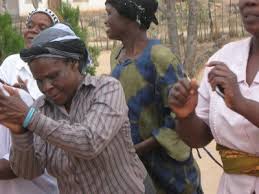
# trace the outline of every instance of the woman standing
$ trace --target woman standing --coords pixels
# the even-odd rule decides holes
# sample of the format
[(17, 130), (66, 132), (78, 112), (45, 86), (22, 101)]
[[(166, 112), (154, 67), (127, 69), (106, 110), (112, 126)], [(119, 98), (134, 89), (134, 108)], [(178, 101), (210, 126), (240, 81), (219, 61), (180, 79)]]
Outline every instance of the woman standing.
[(121, 41), (122, 46), (111, 60), (113, 69), (111, 74), (120, 81), (123, 87), (129, 109), (129, 117), (131, 125), (131, 134), (137, 152), (153, 180), (157, 188), (159, 193), (172, 193), (176, 194), (185, 193), (191, 194), (202, 193), (200, 178), (199, 169), (194, 160), (189, 147), (183, 143), (174, 130), (175, 122), (170, 113), (167, 103), (167, 96), (168, 90), (178, 79), (177, 66), (178, 62), (169, 49), (162, 46), (158, 40), (150, 40), (147, 36), (147, 32), (152, 22), (158, 24), (155, 14), (157, 10), (158, 4), (156, 0), (106, 0), (107, 19), (105, 23), (107, 27), (107, 34), (110, 39)]
[[(35, 81), (27, 63), (22, 60), (19, 53), (8, 56), (5, 60), (4, 60), (0, 67), (0, 79), (1, 79), (8, 84), (18, 88), (25, 89), (31, 95), (33, 99), (36, 99), (42, 95), (42, 94), (38, 88), (36, 81)], [(46, 8), (38, 8), (29, 13), (26, 22), (26, 27), (23, 33), (25, 48), (30, 48), (32, 43), (33, 38), (39, 34), (43, 30), (57, 23), (59, 23), (59, 19), (55, 13), (51, 10)]]
[(3, 87), (11, 94), (10, 98), (0, 91), (0, 123), (9, 128), (12, 134), (11, 165), (14, 172), (19, 176), (31, 179), (42, 174), (46, 168), (50, 174), (57, 178), (59, 189), (62, 194), (114, 193), (141, 194), (145, 193), (154, 194), (155, 190), (150, 190), (151, 182), (144, 167), (136, 153), (130, 135), (130, 130), (124, 93), (120, 83), (113, 78), (106, 76), (99, 77), (87, 76), (84, 71), (88, 60), (88, 54), (83, 41), (79, 39), (69, 27), (63, 24), (56, 24), (40, 33), (32, 42), (32, 47), (21, 52), (21, 58), (28, 64), (40, 90), (44, 95), (36, 100), (33, 106), (28, 107), (10, 87)]
[[(259, 105), (259, 77), (258, 73), (259, 69), (259, 19), (258, 15), (259, 11), (259, 1), (255, 0), (239, 0), (239, 7), (245, 28), (252, 36), (242, 40), (230, 43), (226, 45), (212, 56), (205, 68), (205, 72), (199, 88), (194, 80), (190, 82), (186, 79), (178, 82), (171, 91), (169, 97), (170, 106), (175, 113), (178, 119), (177, 130), (183, 139), (192, 147), (201, 147), (207, 145), (213, 138), (216, 141), (218, 150), (222, 159), (224, 172), (221, 178), (218, 191), (218, 194), (252, 194), (259, 193), (259, 119), (258, 115)], [(188, 130), (191, 126), (192, 130)]]
[[(13, 172), (10, 166), (9, 159), (9, 154), (11, 147), (11, 136), (8, 128), (7, 128), (0, 124), (0, 175), (0, 193), (17, 194), (17, 193), (22, 194), (55, 194), (59, 193), (58, 190), (56, 180), (52, 177), (45, 173), (43, 175), (32, 180), (26, 180), (22, 178), (17, 177)], [(0, 78), (3, 82), (26, 91), (20, 91), (20, 97), (26, 97), (26, 99), (30, 99), (30, 95), (34, 100), (43, 94), (39, 90), (27, 63), (20, 58), (20, 54), (14, 54), (7, 57), (3, 62), (0, 67)], [(59, 23), (59, 19), (53, 11), (49, 9), (45, 8), (39, 8), (32, 11), (29, 15), (26, 22), (26, 27), (23, 33), (25, 46), (26, 48), (30, 48), (33, 38), (37, 35), (43, 30), (57, 23)]]

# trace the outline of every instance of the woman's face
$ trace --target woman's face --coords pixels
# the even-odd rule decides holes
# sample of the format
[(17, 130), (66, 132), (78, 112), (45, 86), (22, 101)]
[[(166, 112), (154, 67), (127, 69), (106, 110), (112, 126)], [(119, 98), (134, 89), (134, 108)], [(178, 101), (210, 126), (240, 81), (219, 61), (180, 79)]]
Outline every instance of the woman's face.
[(110, 4), (106, 4), (106, 8), (107, 16), (105, 23), (107, 30), (106, 29), (107, 36), (111, 39), (117, 40), (121, 40), (123, 36), (127, 30), (129, 22), (133, 22), (131, 20), (119, 14), (117, 10), (111, 5)]
[(51, 26), (52, 24), (52, 22), (49, 16), (43, 13), (34, 13), (31, 18), (28, 22), (25, 30), (23, 36), (24, 34), (24, 39), (26, 48), (30, 48), (33, 38), (43, 30)]
[(258, 36), (259, 34), (259, 0), (239, 0), (239, 7), (243, 22), (246, 30), (250, 33), (255, 36)]
[(79, 81), (82, 76), (79, 71), (77, 62), (67, 61), (64, 59), (53, 58), (49, 58), (43, 57), (45, 58), (38, 58), (29, 63), (30, 68), (32, 73), (34, 77), (37, 82), (38, 86), (42, 93), (44, 93), (46, 97), (54, 102), (55, 104), (69, 106), (76, 91), (79, 85)]

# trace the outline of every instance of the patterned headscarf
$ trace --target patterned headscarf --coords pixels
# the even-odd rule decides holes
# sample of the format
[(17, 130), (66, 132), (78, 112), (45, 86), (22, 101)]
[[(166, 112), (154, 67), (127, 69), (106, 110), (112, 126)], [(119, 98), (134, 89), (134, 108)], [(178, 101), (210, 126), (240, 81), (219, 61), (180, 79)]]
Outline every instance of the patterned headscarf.
[(105, 4), (109, 4), (113, 6), (118, 12), (120, 14), (132, 20), (137, 22), (139, 24), (141, 28), (145, 29), (149, 29), (150, 25), (152, 22), (158, 25), (158, 21), (155, 15), (156, 12), (158, 7), (158, 4), (157, 0), (106, 0)]
[(61, 23), (57, 24), (44, 30), (33, 39), (31, 48), (23, 49), (20, 54), (22, 60), (28, 63), (37, 58), (46, 57), (73, 59), (79, 62), (79, 72), (84, 73), (86, 69), (88, 64), (90, 63), (89, 59), (88, 52), (83, 41), (72, 31), (70, 27)]
[(54, 25), (60, 22), (58, 17), (57, 16), (52, 10), (45, 8), (38, 8), (29, 13), (28, 18), (27, 16), (26, 24), (28, 24), (31, 20), (32, 16), (37, 13), (43, 13), (47, 15), (51, 20), (53, 25)]

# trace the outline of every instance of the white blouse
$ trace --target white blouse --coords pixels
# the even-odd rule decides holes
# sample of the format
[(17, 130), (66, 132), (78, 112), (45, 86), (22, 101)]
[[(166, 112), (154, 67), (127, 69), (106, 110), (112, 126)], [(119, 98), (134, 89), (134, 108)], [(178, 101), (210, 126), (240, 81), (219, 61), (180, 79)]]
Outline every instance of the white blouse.
[(37, 99), (38, 97), (42, 96), (42, 94), (38, 88), (36, 80), (34, 79), (29, 67), (27, 63), (26, 63), (21, 59), (19, 54), (14, 54), (9, 56), (3, 61), (3, 62), (0, 67), (0, 78), (7, 83), (11, 85), (13, 85), (18, 82), (17, 80), (17, 76), (21, 76), (20, 77), (23, 81), (27, 80), (27, 87), (30, 94), (33, 98), (33, 99)]
[[(211, 68), (206, 67), (202, 81), (199, 90), (199, 97), (198, 104), (196, 108), (196, 114), (208, 124), (217, 143), (236, 150), (239, 150), (259, 156), (259, 129), (245, 118), (241, 115), (233, 111), (226, 106), (223, 99), (218, 94), (212, 90), (210, 85), (208, 82), (208, 73)], [(259, 76), (258, 72), (250, 87), (246, 82), (246, 69), (250, 47), (251, 37), (240, 41), (230, 43), (226, 45), (212, 56), (208, 61), (223, 61), (237, 76), (238, 82), (241, 92), (245, 97), (259, 102)], [(250, 194), (254, 192), (259, 193), (259, 178), (246, 175), (236, 175), (223, 173), (219, 185), (218, 194)], [(259, 114), (259, 111), (253, 114)]]
[[(46, 171), (46, 173), (45, 174), (39, 177), (32, 180), (26, 180), (22, 178), (16, 178), (8, 180), (0, 180), (0, 193), (3, 194), (58, 194), (58, 190), (56, 181), (54, 178), (49, 176)], [(9, 129), (5, 127), (2, 125), (0, 125), (0, 159), (4, 159), (9, 160), (9, 155), (11, 144), (11, 138)], [(18, 90), (21, 97), (27, 105), (31, 105), (33, 103), (33, 99), (32, 98), (29, 94), (22, 90)], [(0, 84), (0, 88), (2, 88), (2, 84)]]

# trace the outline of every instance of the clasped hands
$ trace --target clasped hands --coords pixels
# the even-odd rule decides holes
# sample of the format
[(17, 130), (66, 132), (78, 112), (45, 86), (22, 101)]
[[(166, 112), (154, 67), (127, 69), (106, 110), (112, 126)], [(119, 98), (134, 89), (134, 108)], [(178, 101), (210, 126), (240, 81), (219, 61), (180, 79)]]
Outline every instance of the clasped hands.
[[(21, 98), (19, 94), (18, 89), (5, 85), (2, 85), (2, 88), (0, 88), (0, 124), (4, 125), (5, 127), (9, 128), (12, 133), (19, 134), (25, 133), (27, 131), (22, 126), (24, 120), (29, 109), (29, 108)], [(9, 96), (4, 93), (4, 89), (9, 95)]]

